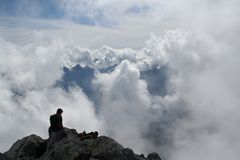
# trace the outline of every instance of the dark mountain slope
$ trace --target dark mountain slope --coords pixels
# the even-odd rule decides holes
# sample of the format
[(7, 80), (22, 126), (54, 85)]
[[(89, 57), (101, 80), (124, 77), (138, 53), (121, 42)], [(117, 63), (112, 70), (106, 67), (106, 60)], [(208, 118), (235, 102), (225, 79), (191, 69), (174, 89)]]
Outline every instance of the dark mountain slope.
[(81, 140), (78, 133), (73, 129), (69, 129), (65, 128), (66, 135), (64, 135), (60, 132), (54, 133), (49, 139), (45, 140), (40, 137), (35, 135), (31, 135), (19, 140), (11, 147), (9, 151), (8, 151), (3, 154), (0, 153), (0, 160), (161, 160), (157, 153), (151, 153), (146, 157), (135, 154), (131, 149), (125, 148), (118, 143), (114, 140), (110, 138), (105, 136), (101, 136), (96, 138), (92, 138)]

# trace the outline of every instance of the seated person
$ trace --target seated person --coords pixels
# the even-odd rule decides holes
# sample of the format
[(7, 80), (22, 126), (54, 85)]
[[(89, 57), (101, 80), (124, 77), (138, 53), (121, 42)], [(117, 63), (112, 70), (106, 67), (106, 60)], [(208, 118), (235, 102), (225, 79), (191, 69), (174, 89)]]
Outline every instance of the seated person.
[(53, 132), (63, 131), (64, 132), (62, 121), (62, 115), (61, 115), (63, 112), (64, 111), (60, 108), (58, 108), (56, 114), (50, 116), (50, 126), (48, 131), (49, 133), (49, 138)]

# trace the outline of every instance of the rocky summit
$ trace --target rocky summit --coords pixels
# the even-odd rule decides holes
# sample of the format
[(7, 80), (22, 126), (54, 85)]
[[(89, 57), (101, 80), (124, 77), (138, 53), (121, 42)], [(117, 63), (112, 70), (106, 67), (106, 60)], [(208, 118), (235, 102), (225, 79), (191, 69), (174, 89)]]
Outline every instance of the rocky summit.
[(72, 129), (65, 128), (65, 135), (60, 132), (53, 133), (49, 139), (45, 140), (40, 137), (36, 135), (31, 135), (19, 140), (14, 144), (12, 146), (8, 151), (4, 153), (0, 153), (0, 160), (162, 160), (157, 153), (151, 153), (146, 157), (143, 155), (138, 155), (134, 153), (131, 149), (125, 148), (118, 143), (114, 140), (110, 138), (105, 136), (101, 136), (97, 137), (84, 139), (80, 138), (76, 130)]

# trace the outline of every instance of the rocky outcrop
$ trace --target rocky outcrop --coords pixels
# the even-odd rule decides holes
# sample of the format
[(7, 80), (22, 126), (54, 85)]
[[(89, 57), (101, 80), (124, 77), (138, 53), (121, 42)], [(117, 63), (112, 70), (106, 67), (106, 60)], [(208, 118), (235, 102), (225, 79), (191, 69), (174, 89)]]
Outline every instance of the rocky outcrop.
[(46, 140), (44, 140), (40, 137), (35, 135), (31, 135), (29, 136), (17, 141), (10, 149), (10, 150), (5, 153), (6, 157), (11, 160), (22, 159), (28, 160), (35, 159), (41, 156), (41, 152), (45, 152), (45, 149), (41, 147), (45, 144), (46, 144)]
[(153, 152), (154, 153), (149, 154), (147, 158), (151, 160), (160, 160), (161, 159), (157, 153)]
[(89, 139), (81, 140), (77, 132), (73, 129), (69, 129), (65, 128), (66, 135), (61, 132), (54, 133), (49, 139), (45, 140), (40, 137), (35, 135), (31, 135), (17, 141), (10, 149), (10, 150), (3, 154), (0, 154), (0, 160), (161, 160), (159, 156), (155, 153), (149, 154), (147, 158), (142, 155), (141, 156), (136, 154), (129, 148), (125, 148), (118, 143), (114, 140), (110, 138), (105, 136), (101, 136), (93, 139)]
[(0, 154), (0, 160), (7, 160), (5, 155), (1, 153)]

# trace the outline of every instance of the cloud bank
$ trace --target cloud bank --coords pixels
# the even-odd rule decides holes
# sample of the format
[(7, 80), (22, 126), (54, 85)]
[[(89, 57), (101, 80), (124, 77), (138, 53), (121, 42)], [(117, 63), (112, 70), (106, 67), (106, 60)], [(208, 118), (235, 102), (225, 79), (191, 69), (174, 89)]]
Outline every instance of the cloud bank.
[[(180, 2), (175, 0), (166, 1), (112, 1), (78, 1), (72, 0), (68, 2), (61, 0), (59, 6), (65, 13), (63, 17), (82, 23), (86, 19), (85, 24), (105, 26), (110, 28), (81, 27), (64, 25), (59, 28), (45, 28), (39, 31), (33, 27), (30, 31), (15, 25), (15, 29), (2, 28), (0, 43), (0, 121), (5, 122), (0, 129), (1, 151), (6, 151), (16, 139), (32, 133), (47, 137), (48, 121), (49, 116), (60, 106), (64, 109), (64, 125), (82, 131), (88, 131), (97, 130), (102, 134), (108, 135), (116, 139), (125, 146), (132, 148), (138, 153), (145, 153), (155, 151), (160, 153), (164, 159), (172, 160), (195, 159), (226, 159), (237, 160), (239, 156), (240, 141), (238, 124), (240, 120), (239, 111), (239, 62), (240, 58), (238, 53), (239, 49), (239, 2), (235, 0), (225, 1), (212, 1), (208, 0), (191, 2), (186, 0)], [(68, 90), (55, 84), (60, 81), (64, 81), (65, 72), (63, 68), (68, 67), (70, 73), (75, 65), (79, 65), (82, 70), (86, 67), (90, 68), (91, 74), (88, 85), (94, 90), (93, 95), (85, 93), (86, 84), (73, 81)], [(103, 47), (83, 47), (82, 42), (89, 44), (94, 42)], [(155, 77), (165, 76), (164, 84)], [(24, 31), (32, 37), (30, 39), (19, 31)], [(147, 40), (143, 38), (152, 32), (151, 36)], [(89, 41), (93, 37), (99, 41)], [(146, 41), (143, 45), (137, 40)], [(17, 42), (26, 41), (25, 43), (14, 43)], [(157, 92), (152, 92), (153, 87)], [(160, 92), (163, 87), (165, 92)], [(142, 75), (148, 75), (148, 79)], [(12, 31), (17, 34), (13, 36)], [(13, 40), (17, 36), (17, 40)]]
[[(153, 35), (146, 42), (146, 46), (140, 50), (128, 49), (115, 49), (105, 46), (97, 50), (86, 49), (76, 46), (70, 46), (60, 39), (53, 39), (45, 43), (46, 36), (43, 40), (20, 47), (1, 39), (1, 56), (6, 58), (1, 60), (1, 121), (9, 121), (1, 129), (1, 137), (5, 137), (3, 149), (8, 148), (11, 142), (20, 137), (33, 132), (47, 137), (48, 116), (59, 106), (63, 106), (65, 125), (80, 130), (98, 130), (102, 133), (113, 137), (128, 147), (133, 147), (139, 154), (155, 150), (161, 153), (169, 159), (177, 159), (194, 158), (197, 153), (199, 157), (212, 156), (212, 159), (231, 155), (233, 160), (238, 157), (236, 150), (239, 146), (238, 136), (236, 127), (239, 120), (238, 111), (238, 91), (232, 87), (233, 83), (227, 83), (229, 76), (237, 76), (228, 73), (228, 67), (232, 67), (238, 63), (232, 63), (232, 59), (225, 55), (225, 47), (208, 35), (198, 35), (179, 30), (166, 32), (164, 36), (160, 37)], [(61, 79), (64, 66), (72, 67), (77, 64), (90, 67), (96, 71), (92, 81), (92, 86), (98, 94), (98, 110), (95, 103), (82, 91), (81, 86), (74, 86), (67, 92), (63, 89), (55, 86), (56, 81)], [(167, 68), (168, 83), (166, 83), (167, 93), (163, 96), (150, 94), (147, 86), (147, 82), (139, 77), (142, 72), (163, 67)], [(210, 152), (218, 152), (218, 154), (204, 154)], [(229, 146), (232, 150), (224, 150)], [(154, 84), (157, 88), (160, 84)], [(105, 73), (100, 71), (106, 69)], [(17, 127), (19, 131), (15, 132)]]

